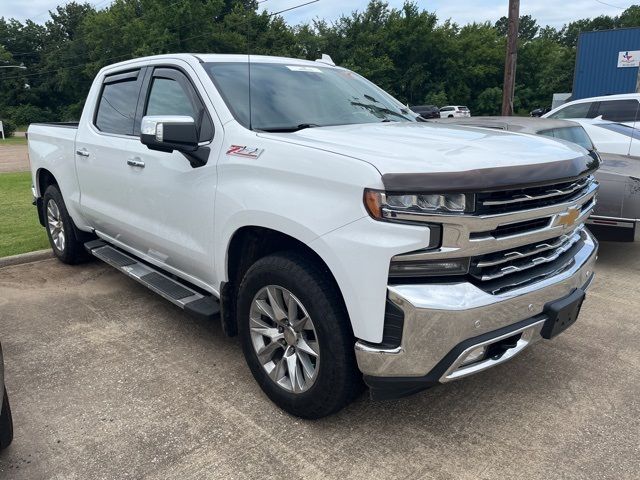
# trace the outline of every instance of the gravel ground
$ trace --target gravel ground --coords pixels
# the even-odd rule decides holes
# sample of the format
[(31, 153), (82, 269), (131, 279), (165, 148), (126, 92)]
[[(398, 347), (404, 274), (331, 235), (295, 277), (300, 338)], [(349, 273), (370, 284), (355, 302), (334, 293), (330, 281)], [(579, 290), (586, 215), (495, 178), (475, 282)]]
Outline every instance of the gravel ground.
[(640, 479), (640, 281), (640, 245), (603, 244), (595, 281), (578, 322), (553, 342), (541, 342), (511, 362), (468, 379), (441, 386), (400, 401), (373, 403), (365, 395), (336, 416), (313, 422), (292, 418), (272, 405), (255, 384), (245, 364), (237, 340), (224, 338), (219, 325), (195, 320), (116, 271), (97, 262), (73, 268), (51, 260), (0, 269), (0, 335), (5, 355), (7, 384), (14, 412), (15, 443), (0, 455), (0, 479), (88, 479), (317, 478), (550, 479)]
[(30, 165), (28, 157), (27, 145), (2, 145), (0, 148), (0, 173), (30, 171)]

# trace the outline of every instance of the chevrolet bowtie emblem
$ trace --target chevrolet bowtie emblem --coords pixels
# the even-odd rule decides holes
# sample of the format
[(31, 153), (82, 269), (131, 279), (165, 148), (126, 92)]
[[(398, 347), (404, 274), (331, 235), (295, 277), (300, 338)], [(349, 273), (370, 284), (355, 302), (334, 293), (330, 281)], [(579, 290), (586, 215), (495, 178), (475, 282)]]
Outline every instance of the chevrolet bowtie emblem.
[(563, 225), (569, 227), (573, 225), (580, 215), (580, 209), (577, 207), (570, 207), (566, 212), (559, 215), (557, 222), (559, 225)]

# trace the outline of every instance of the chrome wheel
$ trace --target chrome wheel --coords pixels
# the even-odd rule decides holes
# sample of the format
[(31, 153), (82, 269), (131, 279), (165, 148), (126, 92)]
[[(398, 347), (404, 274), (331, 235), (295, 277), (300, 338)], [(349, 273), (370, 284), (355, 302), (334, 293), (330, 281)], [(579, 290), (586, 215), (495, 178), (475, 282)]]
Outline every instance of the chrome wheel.
[(297, 297), (285, 288), (272, 284), (261, 289), (255, 296), (251, 305), (249, 326), (252, 345), (260, 363), (271, 379), (282, 388), (293, 393), (300, 393), (309, 389), (316, 380), (320, 364), (320, 352), (314, 325), (305, 308)]
[(54, 199), (50, 199), (47, 205), (47, 217), (49, 233), (55, 246), (59, 251), (63, 252), (66, 244), (66, 240), (64, 226), (63, 222), (62, 222), (60, 210)]

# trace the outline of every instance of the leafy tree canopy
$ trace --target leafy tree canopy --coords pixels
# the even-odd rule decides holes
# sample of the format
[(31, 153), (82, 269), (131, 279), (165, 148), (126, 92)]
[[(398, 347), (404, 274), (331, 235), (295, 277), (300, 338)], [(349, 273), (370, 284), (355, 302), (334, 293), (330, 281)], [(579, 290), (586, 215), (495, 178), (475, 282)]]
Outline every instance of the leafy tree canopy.
[[(366, 9), (346, 15), (331, 23), (319, 19), (309, 24), (289, 25), (280, 17), (260, 12), (257, 0), (117, 0), (99, 11), (89, 3), (70, 2), (51, 11), (45, 24), (0, 18), (0, 64), (24, 64), (28, 69), (0, 69), (0, 117), (19, 124), (40, 120), (78, 120), (87, 93), (95, 74), (105, 65), (140, 56), (178, 52), (245, 53), (249, 47), (252, 53), (316, 59), (323, 53), (329, 53), (336, 63), (361, 73), (407, 104), (467, 104), (476, 114), (497, 114), (500, 108), (506, 40), (507, 18), (501, 18), (495, 23), (474, 23), (462, 26), (420, 8), (410, 0), (397, 10), (381, 0), (371, 0)], [(542, 27), (529, 14), (521, 17), (515, 105), (523, 113), (537, 107), (550, 105), (552, 93), (571, 91), (577, 37), (583, 31), (640, 26), (640, 5), (633, 5), (616, 17), (605, 16), (576, 20), (560, 28)]]

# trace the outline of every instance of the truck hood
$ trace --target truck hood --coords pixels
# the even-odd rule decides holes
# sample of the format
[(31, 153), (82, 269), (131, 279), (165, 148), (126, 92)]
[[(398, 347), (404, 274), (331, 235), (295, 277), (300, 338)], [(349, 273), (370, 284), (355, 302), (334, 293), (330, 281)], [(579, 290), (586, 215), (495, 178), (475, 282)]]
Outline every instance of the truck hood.
[(299, 132), (284, 134), (260, 134), (273, 138), (335, 153), (368, 162), (380, 171), (386, 187), (391, 190), (416, 189), (427, 191), (442, 189), (442, 185), (449, 185), (448, 190), (488, 190), (521, 184), (542, 184), (565, 178), (573, 178), (597, 167), (597, 163), (580, 146), (561, 143), (549, 138), (480, 128), (421, 123), (394, 122), (390, 123), (363, 124), (303, 129)]

